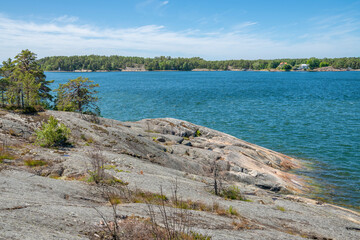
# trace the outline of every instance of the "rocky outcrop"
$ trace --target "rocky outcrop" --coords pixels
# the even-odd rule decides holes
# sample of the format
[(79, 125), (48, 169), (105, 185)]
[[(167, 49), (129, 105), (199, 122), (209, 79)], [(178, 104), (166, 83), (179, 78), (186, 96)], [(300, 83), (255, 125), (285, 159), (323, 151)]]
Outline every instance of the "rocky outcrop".
[(74, 113), (64, 114), (60, 112), (49, 112), (58, 118), (72, 129), (73, 135), (80, 136), (85, 134), (85, 138), (92, 138), (100, 146), (115, 152), (128, 155), (166, 167), (196, 175), (211, 176), (214, 164), (219, 167), (225, 180), (249, 184), (274, 191), (297, 192), (304, 190), (300, 178), (285, 171), (301, 166), (297, 160), (284, 155), (241, 140), (224, 133), (184, 121), (170, 118), (160, 119), (147, 119), (136, 122), (121, 122), (105, 119), (100, 119), (101, 124), (96, 124), (83, 119)]
[[(234, 219), (207, 212), (191, 211), (191, 215), (194, 220), (194, 231), (211, 235), (213, 239), (303, 239), (303, 237), (315, 239), (358, 239), (360, 235), (360, 217), (358, 213), (296, 195), (306, 193), (307, 188), (301, 178), (288, 171), (302, 166), (297, 160), (280, 153), (246, 142), (224, 133), (177, 119), (146, 119), (136, 122), (123, 122), (73, 113), (49, 111), (33, 115), (23, 115), (0, 110), (0, 140), (13, 158), (3, 160), (0, 164), (0, 223), (0, 238), (9, 239), (40, 239), (39, 232), (46, 239), (89, 239), (87, 233), (98, 226), (102, 218), (94, 208), (100, 210), (106, 216), (111, 216), (112, 212), (97, 187), (80, 180), (88, 178), (88, 172), (92, 169), (89, 153), (100, 150), (106, 160), (106, 174), (128, 182), (129, 189), (138, 189), (158, 193), (161, 185), (162, 192), (170, 198), (175, 180), (179, 187), (179, 194), (182, 199), (212, 204), (216, 202), (225, 209), (234, 208), (254, 227), (240, 230), (234, 226)], [(42, 148), (33, 144), (34, 138), (33, 134), (51, 114), (71, 129), (71, 141), (74, 146), (58, 149)], [(226, 200), (211, 193), (211, 186), (213, 182), (214, 167), (219, 171), (219, 177), (224, 185), (237, 185), (248, 201)], [(146, 217), (146, 205), (137, 203), (119, 205), (119, 211), (122, 215)], [(29, 168), (23, 162), (27, 160), (43, 160), (47, 165)]]

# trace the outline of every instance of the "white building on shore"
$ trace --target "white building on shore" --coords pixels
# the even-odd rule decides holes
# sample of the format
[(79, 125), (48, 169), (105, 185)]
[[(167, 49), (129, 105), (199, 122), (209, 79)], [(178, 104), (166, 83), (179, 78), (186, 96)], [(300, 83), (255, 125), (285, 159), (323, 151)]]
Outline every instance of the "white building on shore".
[(304, 69), (308, 69), (309, 67), (309, 65), (307, 64), (300, 64), (299, 69), (302, 69), (300, 70)]

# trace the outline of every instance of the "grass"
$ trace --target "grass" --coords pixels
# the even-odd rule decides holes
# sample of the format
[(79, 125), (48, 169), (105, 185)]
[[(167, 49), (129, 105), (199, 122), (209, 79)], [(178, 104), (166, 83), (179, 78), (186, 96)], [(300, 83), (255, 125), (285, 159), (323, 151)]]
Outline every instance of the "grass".
[(5, 152), (2, 153), (0, 153), (0, 162), (1, 162), (5, 159), (13, 160), (14, 158), (15, 157), (10, 154)]
[(26, 166), (33, 167), (43, 166), (49, 164), (45, 161), (41, 160), (25, 160), (24, 163)]
[(107, 170), (115, 170), (116, 168), (116, 166), (114, 165), (104, 165), (104, 167), (103, 168)]
[(125, 186), (129, 184), (128, 182), (122, 180), (115, 177), (112, 177), (114, 178), (104, 180), (103, 183), (110, 185), (121, 185)]
[(125, 186), (129, 184), (128, 182), (122, 180), (115, 177), (110, 178), (108, 179), (102, 178), (98, 178), (97, 174), (91, 171), (89, 171), (90, 175), (87, 179), (87, 182), (91, 183), (96, 182), (108, 185), (110, 186), (119, 185)]
[(87, 137), (83, 134), (81, 134), (80, 138), (84, 141), (88, 143), (89, 144), (93, 143), (94, 141), (95, 140), (91, 137)]
[(281, 211), (284, 212), (287, 210), (285, 208), (280, 206), (276, 206), (276, 209)]
[[(102, 216), (105, 223), (101, 232), (96, 232), (100, 239), (115, 239), (110, 237), (121, 233), (121, 239), (172, 239), (205, 240), (210, 240), (211, 237), (190, 231), (189, 227), (194, 226), (190, 216), (193, 214), (186, 210), (206, 211), (233, 219), (232, 227), (236, 230), (243, 229), (260, 229), (255, 225), (245, 218), (241, 216), (232, 205), (227, 210), (221, 207), (215, 202), (211, 205), (205, 203), (200, 201), (182, 200), (177, 197), (177, 191), (173, 190), (172, 198), (162, 194), (162, 189), (160, 188), (160, 194), (144, 191), (137, 189), (132, 191), (127, 187), (121, 187), (114, 190), (109, 188), (107, 194), (107, 199), (114, 210), (114, 216), (116, 216), (116, 205), (126, 203), (146, 203), (149, 209), (148, 214), (149, 218), (146, 219), (132, 216), (126, 218), (114, 224), (118, 220), (108, 221)], [(157, 205), (161, 213), (157, 216), (154, 212), (153, 205)], [(107, 234), (101, 236), (99, 233)]]
[[(153, 223), (148, 219), (135, 216), (130, 216), (125, 219), (121, 221), (118, 221), (118, 233), (117, 239), (168, 239), (199, 240), (211, 240), (211, 237), (198, 233), (191, 231), (189, 233), (181, 232), (177, 232), (176, 238), (170, 238), (165, 228), (160, 226)], [(103, 228), (87, 234), (89, 236), (96, 236), (91, 238), (95, 240), (106, 239), (114, 239), (113, 232), (114, 225), (113, 221), (107, 221), (106, 223), (110, 228), (109, 230), (106, 224)], [(156, 231), (153, 230), (156, 229)]]
[(185, 200), (169, 198), (166, 195), (144, 191), (137, 189), (133, 191), (126, 188), (123, 192), (127, 192), (124, 194), (118, 194), (113, 196), (113, 198), (118, 198), (120, 203), (145, 203), (149, 204), (158, 205), (164, 204), (165, 206), (187, 210), (191, 210), (200, 211), (210, 212), (218, 215), (231, 217), (236, 216), (241, 216), (232, 206), (227, 210), (219, 206), (219, 204), (215, 202), (210, 205), (200, 201)]
[(158, 205), (162, 203), (162, 201), (166, 202), (170, 201), (169, 200), (165, 195), (148, 192), (137, 190), (134, 192), (134, 196), (133, 201), (137, 203), (147, 203), (156, 204)]
[(232, 206), (231, 205), (227, 211), (230, 215), (235, 216), (239, 216), (239, 214), (236, 209), (232, 208), (234, 207)]
[(87, 175), (82, 175), (72, 176), (68, 177), (70, 176), (62, 176), (50, 175), (49, 178), (60, 180), (73, 181), (84, 181), (84, 182), (88, 180), (88, 179)]
[(155, 133), (159, 134), (160, 132), (152, 130), (145, 130), (145, 132), (150, 133)]
[(113, 170), (117, 172), (125, 172), (129, 173), (129, 171), (125, 171), (121, 169), (118, 169), (116, 165), (105, 165), (104, 168), (106, 170)]
[(202, 234), (191, 231), (191, 236), (193, 240), (211, 240), (211, 237), (210, 236), (206, 236)]

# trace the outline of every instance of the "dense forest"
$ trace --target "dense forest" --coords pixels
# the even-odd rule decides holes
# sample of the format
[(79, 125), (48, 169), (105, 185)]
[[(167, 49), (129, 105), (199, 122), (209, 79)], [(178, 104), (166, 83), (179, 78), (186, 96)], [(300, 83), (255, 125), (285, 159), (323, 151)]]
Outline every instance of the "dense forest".
[[(116, 56), (108, 56), (88, 55), (86, 56), (60, 56), (46, 57), (39, 60), (38, 61), (43, 71), (54, 71), (59, 70), (63, 71), (88, 70), (96, 71), (98, 70), (111, 71), (122, 70), (128, 68), (143, 66), (145, 70), (153, 71), (154, 70), (170, 70), (189, 71), (195, 69), (222, 70), (238, 69), (245, 70), (251, 70), (274, 69), (279, 68), (286, 70), (297, 69), (302, 64), (309, 64), (310, 69), (329, 66), (339, 69), (343, 68), (360, 69), (360, 57), (344, 58), (327, 58), (319, 59), (315, 58), (262, 60), (234, 60), (208, 61), (198, 57), (188, 58), (181, 58), (163, 57), (165, 56), (151, 58)], [(279, 64), (283, 62), (287, 64)]]

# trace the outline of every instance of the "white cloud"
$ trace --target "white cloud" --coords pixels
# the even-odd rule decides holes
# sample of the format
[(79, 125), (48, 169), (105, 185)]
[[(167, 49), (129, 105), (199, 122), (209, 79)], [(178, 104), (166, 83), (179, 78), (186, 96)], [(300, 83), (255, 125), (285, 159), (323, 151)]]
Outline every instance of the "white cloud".
[(159, 4), (162, 6), (167, 5), (169, 2), (170, 1), (164, 1)]
[(155, 11), (156, 11), (160, 9), (169, 4), (169, 1), (150, 0), (146, 0), (141, 2), (136, 5), (136, 9), (141, 12), (146, 11), (150, 11), (148, 10)]
[(247, 27), (255, 24), (255, 22), (248, 22), (240, 24), (244, 28), (242, 32), (237, 30), (227, 31), (223, 29), (212, 32), (205, 32), (195, 29), (180, 31), (170, 31), (165, 26), (149, 25), (132, 28), (101, 28), (94, 26), (77, 24), (73, 22), (50, 21), (42, 23), (28, 22), (15, 20), (0, 14), (0, 61), (5, 60), (9, 57), (13, 57), (23, 49), (29, 49), (42, 57), (56, 55), (79, 55), (90, 54), (113, 55), (128, 55), (150, 57), (165, 55), (189, 57), (198, 56), (208, 59), (264, 59), (286, 57), (308, 57), (312, 56), (325, 57), (360, 56), (360, 39), (358, 35), (352, 33), (349, 28), (343, 32), (339, 26), (334, 30), (323, 30), (319, 32), (307, 34), (305, 39), (300, 34), (297, 42), (293, 42), (285, 37), (281, 40), (275, 40), (276, 37), (264, 32), (255, 34), (245, 30)]
[(73, 23), (77, 21), (78, 21), (79, 18), (77, 17), (65, 15), (61, 16), (57, 18), (53, 19), (53, 22), (71, 23)]
[(256, 25), (258, 23), (256, 22), (246, 21), (248, 22), (245, 22), (235, 25), (233, 28), (237, 30), (249, 27), (250, 26)]

